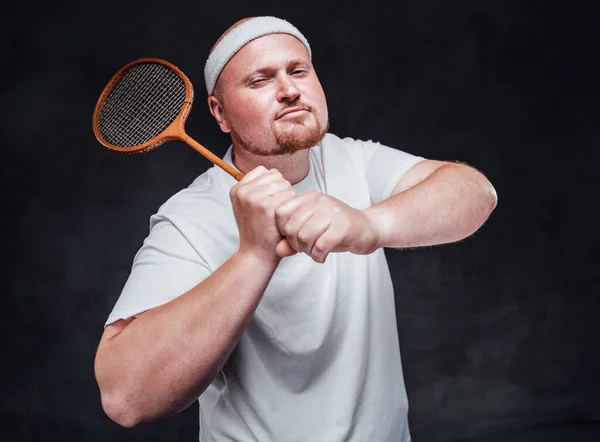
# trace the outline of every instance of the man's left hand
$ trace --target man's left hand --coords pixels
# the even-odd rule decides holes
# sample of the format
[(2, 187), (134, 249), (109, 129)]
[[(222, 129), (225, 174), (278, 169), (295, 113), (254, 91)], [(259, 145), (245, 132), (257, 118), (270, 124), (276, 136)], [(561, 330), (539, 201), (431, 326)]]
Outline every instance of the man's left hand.
[[(323, 263), (330, 252), (342, 252), (347, 251), (357, 254), (370, 254), (377, 248), (378, 240), (378, 233), (375, 225), (368, 217), (365, 211), (355, 209), (335, 198), (316, 191), (312, 191), (283, 203), (275, 210), (275, 219), (277, 227), (292, 248), (297, 252), (303, 252), (309, 255), (316, 262)], [(281, 256), (289, 256), (282, 240), (277, 248), (277, 253)]]

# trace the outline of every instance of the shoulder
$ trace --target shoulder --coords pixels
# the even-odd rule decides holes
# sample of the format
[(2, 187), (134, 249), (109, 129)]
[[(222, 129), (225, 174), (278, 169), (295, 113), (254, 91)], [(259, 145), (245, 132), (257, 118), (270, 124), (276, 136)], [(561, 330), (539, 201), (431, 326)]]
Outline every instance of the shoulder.
[(217, 214), (222, 210), (227, 208), (229, 201), (227, 186), (221, 174), (224, 173), (215, 167), (212, 167), (204, 173), (199, 176), (186, 188), (181, 190), (172, 196), (160, 206), (155, 216), (156, 217), (171, 219), (193, 219), (204, 218), (208, 215), (213, 214)]
[(321, 143), (323, 148), (330, 147), (336, 148), (365, 149), (377, 147), (380, 144), (371, 140), (362, 140), (349, 137), (343, 137), (343, 138), (331, 133), (327, 133), (323, 139)]
[(347, 137), (342, 138), (334, 134), (328, 133), (325, 136), (321, 144), (325, 154), (329, 153), (332, 154), (344, 154), (344, 156), (352, 155), (360, 157), (362, 160), (366, 156), (370, 156), (381, 146), (380, 143), (370, 140), (364, 140)]
[(370, 140), (363, 140), (346, 137), (342, 138), (334, 134), (328, 133), (314, 152), (323, 158), (324, 163), (336, 163), (348, 165), (349, 162), (360, 169), (364, 168), (371, 158), (381, 145), (377, 142)]

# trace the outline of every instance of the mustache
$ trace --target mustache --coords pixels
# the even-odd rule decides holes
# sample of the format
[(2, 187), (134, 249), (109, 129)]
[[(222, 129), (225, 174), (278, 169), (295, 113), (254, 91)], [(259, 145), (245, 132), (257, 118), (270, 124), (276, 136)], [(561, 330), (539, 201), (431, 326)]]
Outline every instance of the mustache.
[(286, 106), (276, 113), (276, 115), (275, 119), (278, 119), (284, 115), (290, 112), (302, 110), (305, 110), (312, 113), (313, 111), (313, 107), (304, 103), (295, 103), (292, 105)]

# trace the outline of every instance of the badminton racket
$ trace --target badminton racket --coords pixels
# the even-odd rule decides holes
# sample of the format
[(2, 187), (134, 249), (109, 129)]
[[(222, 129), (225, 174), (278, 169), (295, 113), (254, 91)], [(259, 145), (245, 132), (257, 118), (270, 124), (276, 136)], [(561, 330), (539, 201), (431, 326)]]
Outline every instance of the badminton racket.
[(120, 69), (108, 82), (98, 100), (93, 113), (93, 129), (96, 137), (101, 144), (117, 152), (129, 154), (147, 152), (168, 141), (179, 140), (193, 148), (213, 163), (220, 167), (239, 181), (245, 175), (232, 167), (185, 133), (185, 122), (191, 110), (194, 96), (193, 87), (190, 81), (180, 69), (166, 61), (154, 58), (145, 58), (131, 62)]

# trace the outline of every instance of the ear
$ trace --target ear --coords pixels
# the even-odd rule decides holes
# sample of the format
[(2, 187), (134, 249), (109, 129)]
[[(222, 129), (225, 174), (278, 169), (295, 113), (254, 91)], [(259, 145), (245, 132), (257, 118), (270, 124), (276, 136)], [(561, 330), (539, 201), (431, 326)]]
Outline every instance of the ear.
[(228, 134), (231, 130), (225, 118), (223, 108), (220, 102), (213, 94), (208, 97), (208, 103), (209, 109), (211, 113), (219, 125), (222, 131)]

